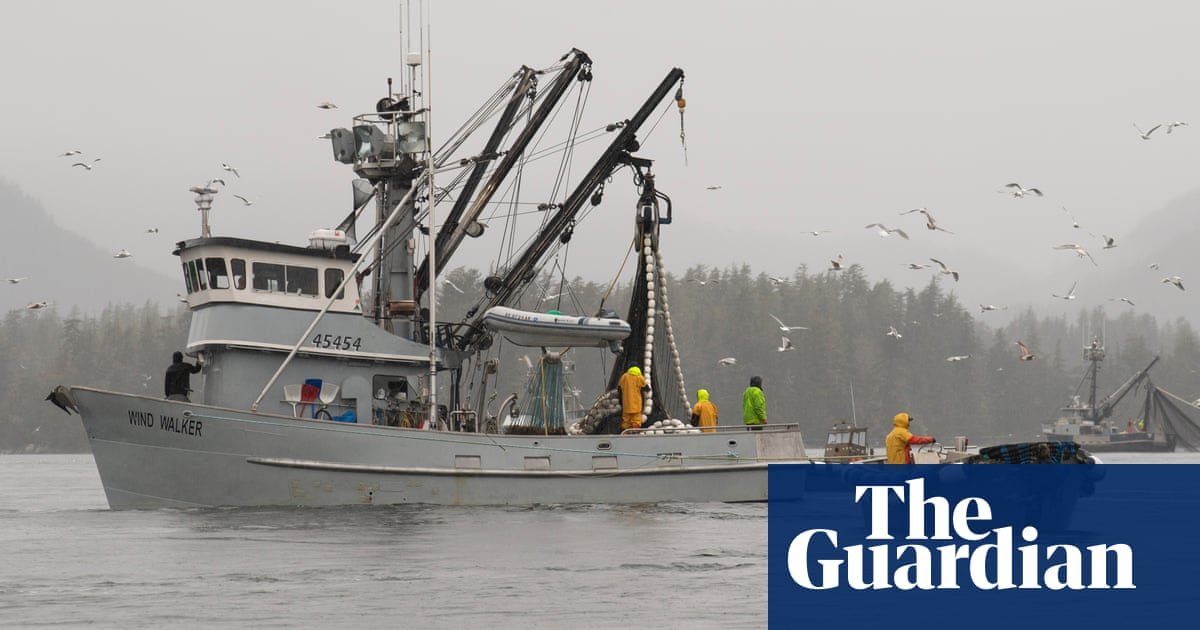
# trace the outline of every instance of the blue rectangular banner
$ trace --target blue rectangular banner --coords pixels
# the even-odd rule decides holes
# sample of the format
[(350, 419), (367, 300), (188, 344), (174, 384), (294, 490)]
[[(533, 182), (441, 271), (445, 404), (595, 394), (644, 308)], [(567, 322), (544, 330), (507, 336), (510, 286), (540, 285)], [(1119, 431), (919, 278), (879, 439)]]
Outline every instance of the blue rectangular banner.
[(982, 464), (946, 465), (800, 465), (771, 465), (768, 534), (769, 623), (776, 628), (880, 624), (890, 630), (953, 626), (977, 629), (1025, 627), (1134, 628), (1151, 623), (1177, 627), (1195, 627), (1200, 563), (1200, 465)]

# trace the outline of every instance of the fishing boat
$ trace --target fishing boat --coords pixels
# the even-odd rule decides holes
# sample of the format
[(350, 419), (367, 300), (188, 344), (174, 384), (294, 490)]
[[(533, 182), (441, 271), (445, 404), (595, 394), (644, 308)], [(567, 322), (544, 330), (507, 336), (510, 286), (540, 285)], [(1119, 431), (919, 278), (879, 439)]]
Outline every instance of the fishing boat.
[(1045, 439), (1049, 441), (1074, 442), (1092, 452), (1173, 452), (1176, 446), (1176, 436), (1160, 414), (1153, 413), (1154, 387), (1148, 387), (1146, 401), (1137, 411), (1137, 416), (1115, 421), (1111, 418), (1115, 407), (1129, 393), (1148, 380), (1149, 370), (1159, 361), (1157, 356), (1144, 368), (1135, 374), (1111, 394), (1101, 400), (1097, 400), (1098, 378), (1101, 364), (1107, 354), (1099, 339), (1094, 339), (1083, 348), (1083, 356), (1088, 365), (1080, 387), (1087, 387), (1087, 401), (1077, 394), (1072, 396), (1068, 404), (1061, 409), (1061, 415), (1053, 422), (1042, 425)]
[[(302, 246), (213, 235), (209, 213), (219, 206), (219, 190), (208, 186), (194, 189), (201, 220), (200, 236), (177, 243), (191, 321), (185, 352), (201, 367), (194, 400), (175, 400), (77, 385), (56, 390), (80, 415), (111, 508), (430, 503), (468, 505), (767, 500), (767, 464), (806, 461), (799, 425), (780, 422), (750, 432), (744, 427), (720, 427), (716, 432), (614, 430), (610, 404), (617, 380), (629, 365), (639, 365), (649, 385), (642, 408), (648, 425), (690, 417), (690, 403), (668, 308), (662, 242), (673, 215), (671, 200), (657, 185), (651, 159), (639, 155), (638, 131), (673, 91), (683, 124), (683, 70), (671, 69), (631, 117), (601, 127), (589, 140), (612, 138), (578, 182), (556, 181), (540, 202), (538, 231), (469, 293), (474, 302), (459, 319), (438, 318), (438, 278), (464, 241), (482, 236), (506, 182), (530, 162), (546, 124), (558, 110), (571, 91), (587, 89), (592, 79), (592, 59), (573, 49), (547, 69), (521, 68), (438, 150), (430, 141), (422, 53), (405, 54), (406, 77), (372, 108), (329, 134), (334, 160), (354, 169), (353, 208), (335, 228), (320, 228)], [(570, 241), (586, 211), (600, 206), (617, 170), (631, 173), (637, 201), (628, 214), (635, 261), (632, 304), (623, 320), (599, 309), (574, 316), (532, 314), (520, 301), (553, 252)], [(498, 373), (507, 368), (496, 351), (507, 339), (543, 346), (599, 346), (589, 352), (608, 353), (609, 377), (585, 424), (570, 422), (552, 405), (561, 351), (546, 350), (535, 371), (541, 379), (522, 399), (491, 409)], [(582, 142), (575, 124), (562, 146), (567, 152)], [(468, 139), (491, 122), (491, 133), (479, 141)], [(519, 423), (501, 416), (520, 407)]]

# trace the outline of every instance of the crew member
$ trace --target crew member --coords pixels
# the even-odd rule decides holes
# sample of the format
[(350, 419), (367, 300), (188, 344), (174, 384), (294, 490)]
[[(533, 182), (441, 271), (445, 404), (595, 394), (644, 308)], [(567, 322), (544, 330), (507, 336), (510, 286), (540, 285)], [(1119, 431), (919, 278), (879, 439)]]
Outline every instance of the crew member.
[(622, 430), (633, 428), (641, 428), (643, 421), (643, 401), (642, 390), (648, 387), (640, 369), (636, 366), (631, 366), (619, 380), (618, 385), (621, 394), (622, 406)]
[(765, 396), (762, 389), (762, 376), (751, 376), (749, 387), (743, 392), (743, 422), (753, 430), (761, 430), (761, 425), (767, 424)]
[(190, 386), (190, 375), (202, 371), (199, 362), (195, 365), (184, 362), (182, 352), (177, 351), (173, 353), (173, 361), (166, 371), (164, 382), (165, 395), (167, 399), (190, 402), (188, 395), (191, 391)]
[(716, 407), (709, 399), (709, 391), (700, 388), (697, 392), (697, 397), (698, 401), (692, 410), (692, 421), (694, 426), (701, 427), (703, 432), (714, 432), (718, 422), (718, 411)]
[(887, 457), (888, 464), (899, 464), (912, 463), (911, 445), (927, 444), (937, 442), (933, 436), (922, 436), (914, 435), (908, 430), (913, 417), (903, 411), (894, 416), (893, 421), (894, 428), (885, 438)]

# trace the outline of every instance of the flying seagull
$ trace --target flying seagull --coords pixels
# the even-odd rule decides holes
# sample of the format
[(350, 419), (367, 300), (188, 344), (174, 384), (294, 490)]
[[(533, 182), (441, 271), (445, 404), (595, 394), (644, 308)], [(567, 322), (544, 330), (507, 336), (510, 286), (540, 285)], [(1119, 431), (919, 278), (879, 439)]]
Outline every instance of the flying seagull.
[(452, 282), (448, 279), (443, 279), (443, 283), (461, 294), (465, 294), (465, 292)]
[(1158, 129), (1161, 125), (1156, 125), (1148, 130), (1143, 132), (1138, 126), (1135, 122), (1133, 125), (1138, 132), (1142, 140), (1147, 140), (1151, 139), (1150, 136), (1154, 131)]
[(1186, 126), (1188, 123), (1181, 121), (1166, 123), (1167, 127), (1167, 133), (1170, 134), (1175, 127)]
[(706, 190), (719, 190), (723, 187), (720, 185), (712, 185), (710, 186), (706, 186)]
[(794, 350), (795, 348), (792, 342), (788, 337), (784, 336), (785, 337), (781, 337), (781, 344), (777, 351), (782, 352)]
[(997, 310), (1006, 310), (1008, 306), (999, 306), (988, 304), (989, 305), (980, 304), (979, 307), (981, 313)]
[(127, 258), (132, 256), (132, 253), (127, 250), (123, 248), (113, 255), (113, 258)]
[(82, 153), (79, 149), (73, 149), (65, 152), (59, 155), (58, 157), (68, 157), (78, 155)]
[(1150, 263), (1147, 267), (1153, 270), (1158, 270), (1160, 266), (1159, 267), (1159, 263), (1154, 262), (1156, 263)]
[(1118, 300), (1126, 303), (1131, 306), (1135, 306), (1134, 302), (1130, 299), (1126, 297), (1121, 297), (1119, 298), (1109, 298), (1109, 301), (1114, 301)]
[(72, 164), (72, 167), (78, 166), (83, 168), (88, 171), (92, 170), (93, 168), (92, 164), (101, 161), (101, 158), (97, 158), (93, 160), (92, 159), (92, 163), (77, 162)]
[(79, 413), (71, 397), (68, 389), (64, 386), (58, 384), (44, 400), (50, 401), (69, 415), (74, 411)]
[(906, 240), (909, 240), (909, 236), (901, 229), (895, 228), (890, 228), (879, 223), (873, 223), (865, 226), (866, 229), (876, 228), (880, 237), (886, 237), (893, 233), (897, 234)]
[(941, 267), (940, 273), (945, 274), (951, 275), (956, 282), (959, 280), (959, 272), (949, 269), (946, 264), (941, 261), (936, 259), (930, 258), (931, 261), (937, 264)]
[(1054, 246), (1053, 249), (1060, 250), (1070, 250), (1075, 252), (1079, 258), (1087, 257), (1093, 264), (1098, 266), (1093, 257), (1081, 245), (1075, 244), (1061, 244), (1063, 245)]
[(1040, 189), (1036, 188), (1024, 188), (1019, 184), (1014, 182), (1005, 185), (1005, 188), (1009, 188), (1013, 197), (1020, 198), (1029, 193), (1033, 193), (1040, 197), (1044, 196)]
[(918, 212), (924, 215), (926, 219), (926, 226), (928, 230), (935, 231), (942, 231), (950, 234), (954, 233), (938, 226), (937, 225), (935, 220), (925, 207), (921, 208), (917, 208), (900, 214), (902, 215), (909, 214)]
[(1110, 249), (1116, 247), (1115, 242), (1115, 237), (1110, 237), (1106, 235), (1101, 235), (1105, 243), (1103, 249)]
[(896, 330), (894, 326), (889, 326), (889, 330), (886, 334), (889, 336), (893, 337), (898, 340), (902, 338), (903, 335)]
[(48, 306), (48, 302), (44, 301), (38, 302), (32, 302), (26, 305), (26, 310), (37, 310), (46, 308)]
[(969, 355), (960, 355), (950, 356), (945, 359), (948, 362), (956, 362), (968, 359), (971, 356)]
[(1016, 344), (1020, 349), (1020, 353), (1019, 360), (1024, 361), (1029, 361), (1034, 360), (1035, 356), (1025, 344), (1021, 341), (1017, 341)]
[(1076, 299), (1074, 292), (1077, 283), (1076, 281), (1065, 295), (1052, 294), (1052, 298), (1053, 297), (1066, 300), (1072, 300)]
[(254, 202), (241, 195), (234, 194), (232, 196), (242, 201), (245, 206), (251, 206)]
[(221, 163), (221, 167), (224, 171), (233, 173), (236, 176), (240, 178), (240, 174), (238, 172), (236, 168), (231, 165), (226, 163)]
[(1162, 278), (1161, 282), (1171, 284), (1181, 290), (1185, 290), (1180, 276), (1175, 275), (1168, 277)]
[(907, 263), (907, 268), (911, 270), (919, 270), (931, 267), (930, 265), (922, 263)]
[(8, 277), (7, 282), (11, 284), (17, 284), (27, 279), (27, 277), (19, 277), (17, 278), (9, 278)]
[(703, 280), (694, 278), (690, 278), (686, 281), (691, 282), (695, 282), (702, 286), (704, 286), (711, 282), (714, 284), (720, 284), (718, 279), (707, 280)]
[(832, 266), (831, 265), (830, 271), (839, 271), (844, 270), (844, 261), (843, 257), (840, 253), (837, 258), (830, 261)]
[(786, 334), (787, 333), (794, 330), (808, 330), (808, 328), (803, 326), (790, 326), (785, 324), (778, 318), (772, 314), (768, 313), (771, 318), (776, 321), (779, 327), (780, 331)]
[(830, 233), (830, 230), (809, 230), (801, 232), (810, 235), (816, 237), (823, 233)]
[(325, 110), (328, 110), (337, 108), (337, 105), (328, 101), (324, 101), (317, 105), (317, 108)]
[(769, 276), (768, 279), (773, 285), (787, 284), (788, 280), (785, 278), (773, 276)]
[(159, 233), (159, 229), (157, 228), (147, 228), (144, 233), (151, 234), (155, 234)]
[(724, 366), (729, 366), (736, 365), (737, 361), (736, 357), (726, 357), (718, 360), (718, 364)]

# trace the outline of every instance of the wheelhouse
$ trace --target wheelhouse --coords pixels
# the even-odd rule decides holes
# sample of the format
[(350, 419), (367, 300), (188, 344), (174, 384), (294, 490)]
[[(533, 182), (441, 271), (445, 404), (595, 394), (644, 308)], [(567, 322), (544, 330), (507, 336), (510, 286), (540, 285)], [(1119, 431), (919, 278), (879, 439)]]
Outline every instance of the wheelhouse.
[(179, 242), (174, 253), (180, 257), (187, 300), (190, 307), (199, 308), (211, 303), (241, 303), (313, 311), (320, 310), (329, 298), (336, 297), (330, 310), (334, 312), (361, 313), (358, 282), (352, 282), (339, 291), (357, 258), (357, 254), (351, 254), (347, 245), (303, 247), (226, 237), (210, 237)]

